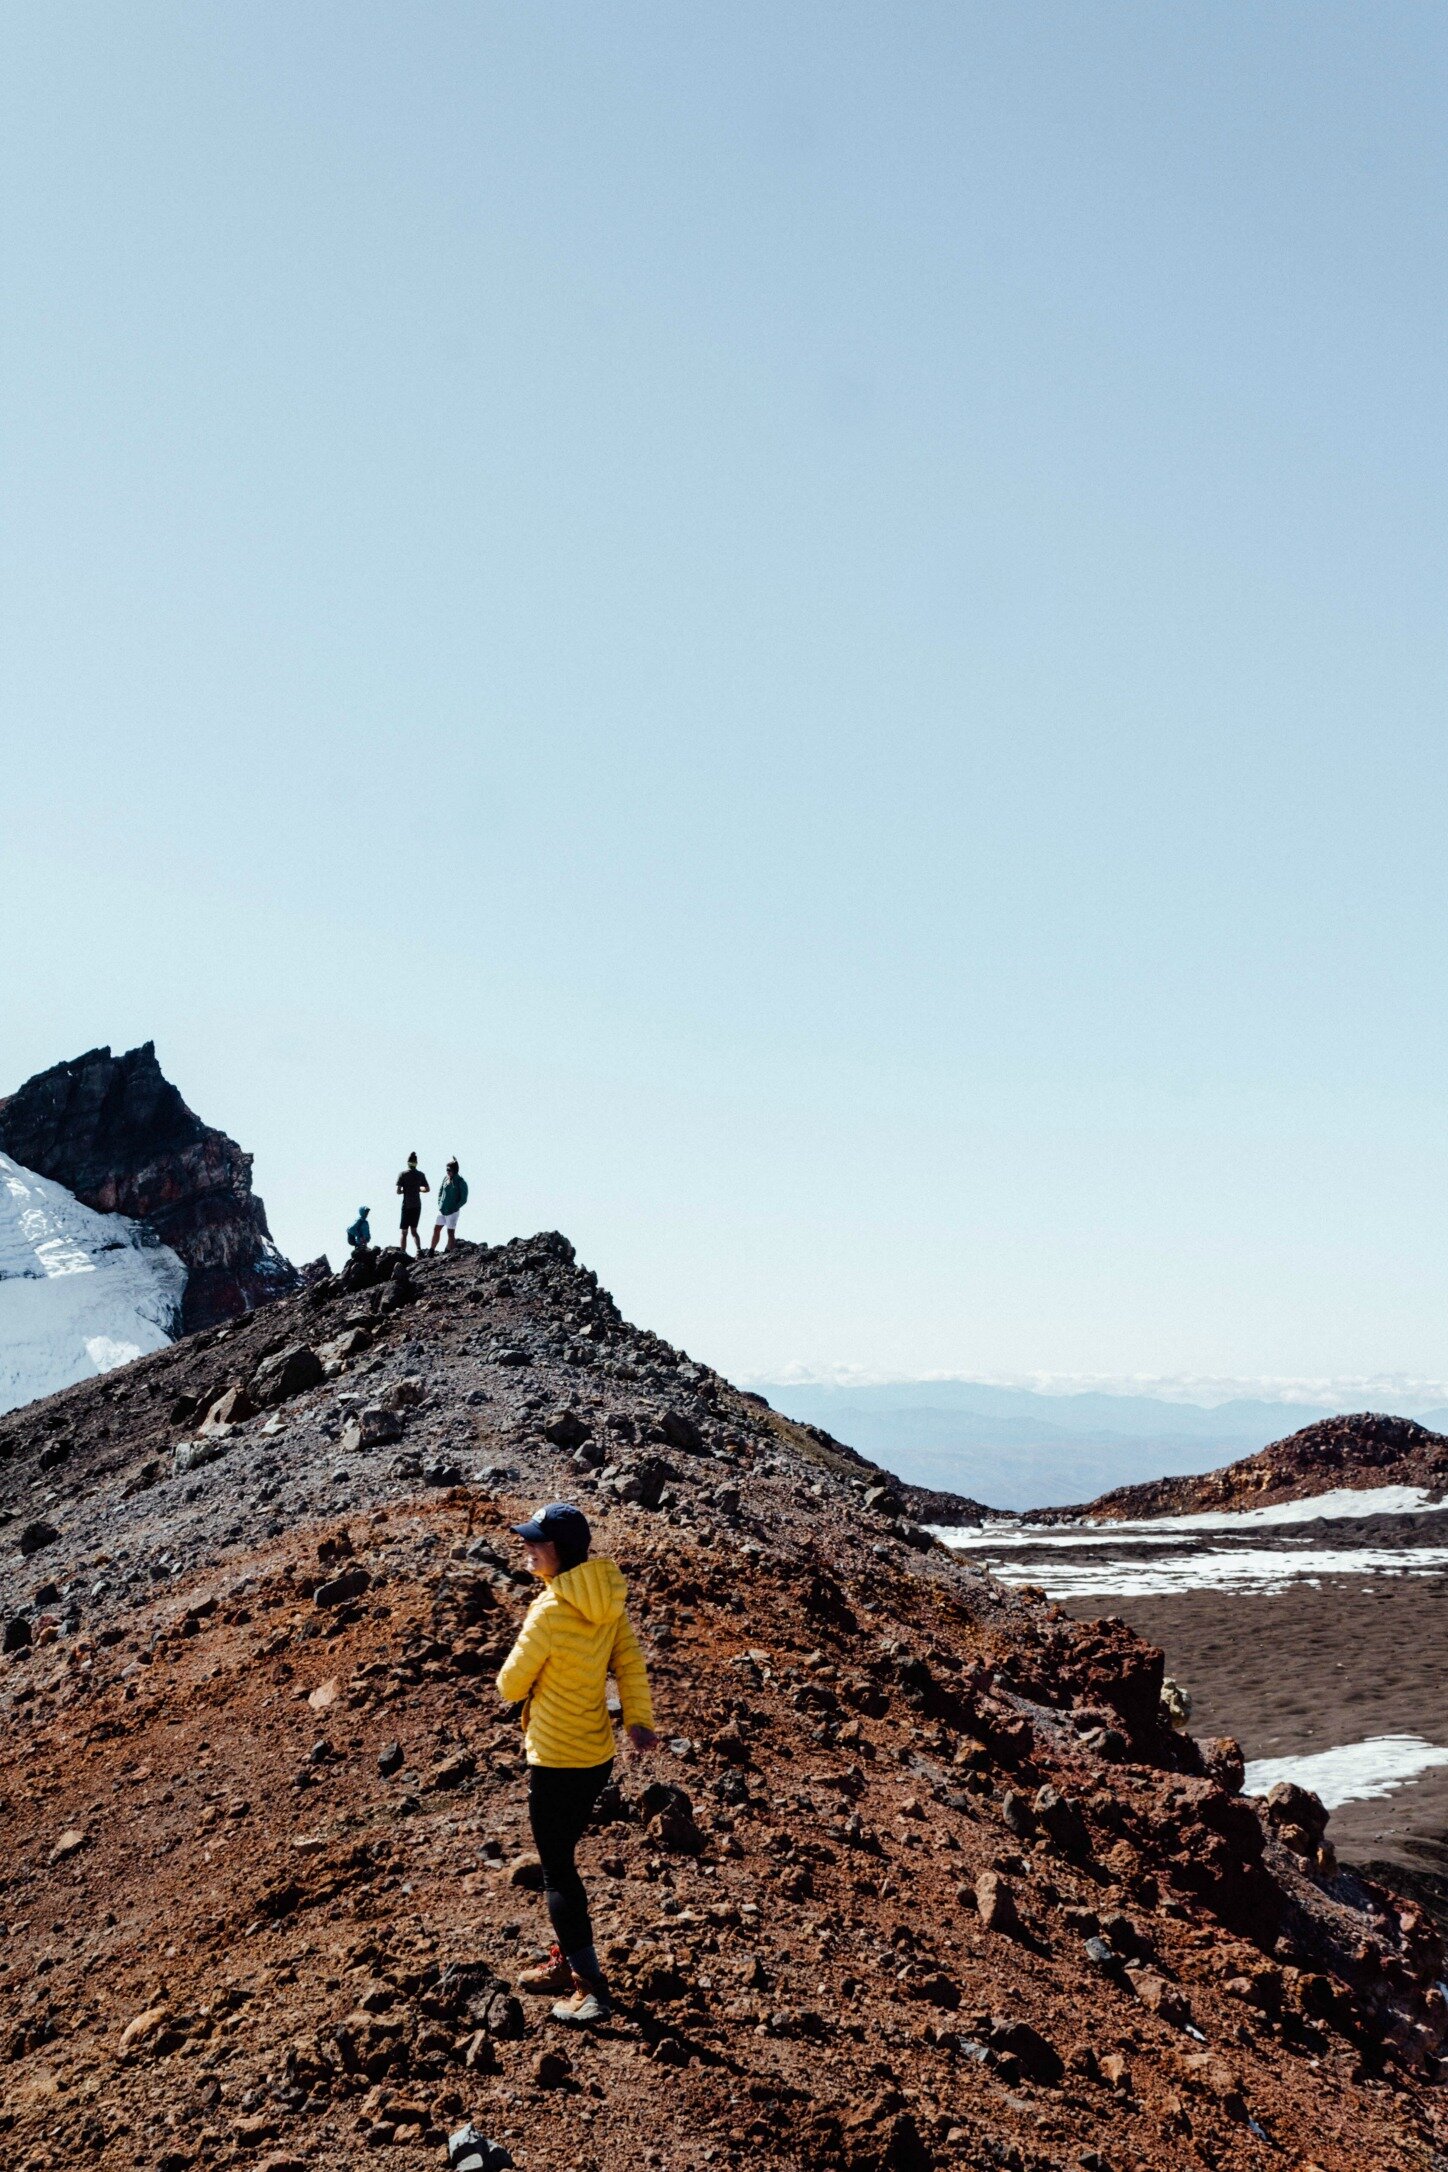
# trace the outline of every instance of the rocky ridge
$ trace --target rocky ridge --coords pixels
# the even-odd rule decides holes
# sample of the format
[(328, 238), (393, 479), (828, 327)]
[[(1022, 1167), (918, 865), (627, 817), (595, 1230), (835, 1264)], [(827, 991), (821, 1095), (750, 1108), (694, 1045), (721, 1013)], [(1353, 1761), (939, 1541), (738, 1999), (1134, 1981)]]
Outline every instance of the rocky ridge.
[(150, 1041), (116, 1058), (106, 1046), (53, 1066), (0, 1101), (0, 1149), (29, 1170), (61, 1184), (88, 1208), (141, 1221), (182, 1260), (189, 1272), (182, 1302), (182, 1325), (188, 1330), (212, 1327), (297, 1288), (301, 1278), (272, 1242), (262, 1201), (252, 1192), (252, 1157), (224, 1133), (202, 1122), (163, 1075)]
[[(1203, 2165), (1381, 2172), (1442, 2162), (1437, 2080), (1448, 2015), (1432, 1928), (1402, 1898), (1336, 1865), (1320, 1804), (1297, 1789), (1247, 1801), (1235, 1744), (1193, 1742), (1166, 1721), (1160, 1653), (1114, 1621), (1080, 1623), (949, 1556), (912, 1521), (900, 1489), (623, 1318), (563, 1239), (552, 1234), (412, 1265), (381, 1252), (297, 1295), (0, 1420), (0, 1838), (0, 2153), (21, 2172), (68, 2166), (351, 2168), (375, 2149), (398, 2167), (441, 2165), (445, 2133), (469, 2119), (527, 2168), (806, 2166), (846, 2172), (997, 2166), (1008, 2172), (1142, 2172)], [(507, 1523), (554, 1494), (577, 1496), (629, 1579), (667, 1745), (653, 1766), (621, 1767), (583, 1852), (620, 2013), (607, 2033), (566, 2040), (509, 1988), (544, 1928), (524, 1824), (518, 1732), (490, 1683), (527, 1601)]]
[(1219, 1470), (1196, 1476), (1177, 1476), (1117, 1488), (1084, 1505), (1028, 1512), (1022, 1521), (1127, 1520), (1275, 1506), (1339, 1489), (1365, 1489), (1398, 1484), (1423, 1488), (1435, 1497), (1448, 1488), (1448, 1438), (1407, 1419), (1372, 1412), (1329, 1418), (1305, 1428)]

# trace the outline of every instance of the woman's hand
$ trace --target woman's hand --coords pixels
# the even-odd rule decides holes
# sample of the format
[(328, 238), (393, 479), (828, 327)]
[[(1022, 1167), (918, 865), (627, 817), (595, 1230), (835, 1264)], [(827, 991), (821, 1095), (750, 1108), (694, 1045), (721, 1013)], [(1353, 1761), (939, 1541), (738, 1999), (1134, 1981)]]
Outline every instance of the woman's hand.
[(625, 1731), (632, 1755), (636, 1758), (645, 1757), (657, 1749), (659, 1739), (653, 1728), (637, 1724), (628, 1726)]

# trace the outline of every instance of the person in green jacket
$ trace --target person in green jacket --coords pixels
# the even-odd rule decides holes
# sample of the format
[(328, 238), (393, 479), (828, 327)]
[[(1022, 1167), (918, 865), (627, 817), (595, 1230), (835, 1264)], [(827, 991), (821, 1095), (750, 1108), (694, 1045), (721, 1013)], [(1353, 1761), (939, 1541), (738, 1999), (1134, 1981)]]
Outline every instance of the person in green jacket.
[(429, 1253), (437, 1253), (439, 1235), (446, 1229), (447, 1236), (445, 1249), (449, 1251), (455, 1247), (458, 1216), (468, 1197), (468, 1185), (460, 1174), (457, 1159), (451, 1159), (447, 1164), (445, 1181), (438, 1194), (437, 1216), (429, 1248)]

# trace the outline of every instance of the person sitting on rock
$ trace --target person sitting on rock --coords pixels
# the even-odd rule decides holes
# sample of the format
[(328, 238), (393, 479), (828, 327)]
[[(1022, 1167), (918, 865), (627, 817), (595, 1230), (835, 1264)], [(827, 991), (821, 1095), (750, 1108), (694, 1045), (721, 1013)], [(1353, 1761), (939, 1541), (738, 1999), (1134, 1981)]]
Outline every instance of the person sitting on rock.
[(446, 1229), (447, 1239), (445, 1248), (448, 1252), (455, 1247), (458, 1216), (468, 1197), (468, 1187), (465, 1179), (461, 1177), (457, 1160), (452, 1158), (447, 1164), (446, 1178), (438, 1196), (437, 1216), (429, 1248), (430, 1253), (437, 1252), (439, 1235)]
[(524, 1543), (528, 1569), (544, 1583), (496, 1680), (502, 1699), (521, 1706), (529, 1781), (528, 1808), (554, 1939), (547, 1962), (521, 1972), (517, 1988), (535, 1994), (571, 1993), (552, 2006), (553, 2019), (575, 2026), (595, 2026), (611, 2015), (608, 1987), (595, 1950), (587, 1898), (575, 1861), (575, 1849), (612, 1771), (615, 1745), (605, 1692), (610, 1672), (617, 1684), (626, 1739), (633, 1755), (645, 1755), (656, 1746), (647, 1668), (626, 1612), (627, 1584), (612, 1559), (590, 1558), (591, 1530), (580, 1509), (554, 1502), (514, 1529)]
[(360, 1206), (356, 1219), (346, 1232), (347, 1241), (354, 1251), (371, 1244), (370, 1224), (368, 1218), (370, 1210), (367, 1206)]
[(402, 1198), (400, 1246), (406, 1254), (408, 1234), (412, 1234), (419, 1258), (422, 1252), (419, 1230), (422, 1193), (430, 1191), (430, 1185), (424, 1173), (418, 1168), (416, 1152), (408, 1155), (407, 1166), (397, 1179), (396, 1189)]

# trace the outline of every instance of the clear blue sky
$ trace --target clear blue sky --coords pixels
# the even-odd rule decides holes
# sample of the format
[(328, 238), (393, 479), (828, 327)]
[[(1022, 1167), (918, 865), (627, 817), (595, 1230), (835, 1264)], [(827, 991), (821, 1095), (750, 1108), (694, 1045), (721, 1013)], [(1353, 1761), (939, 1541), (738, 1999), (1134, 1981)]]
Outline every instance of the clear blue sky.
[(1448, 1375), (1444, 1113), (1445, 405), (1448, 17), (1422, 5), (809, 5), (46, 3), (0, 22), (1, 1076), (6, 1084), (83, 1047), (151, 1038), (195, 1107), (251, 1146), (278, 1238), (297, 1257), (332, 1248), (362, 1198), (384, 1218), (401, 1156), (464, 1157), (474, 1235), (563, 1226), (633, 1314), (736, 1372), (849, 1362), (884, 1371)]

